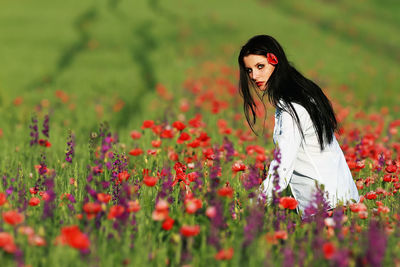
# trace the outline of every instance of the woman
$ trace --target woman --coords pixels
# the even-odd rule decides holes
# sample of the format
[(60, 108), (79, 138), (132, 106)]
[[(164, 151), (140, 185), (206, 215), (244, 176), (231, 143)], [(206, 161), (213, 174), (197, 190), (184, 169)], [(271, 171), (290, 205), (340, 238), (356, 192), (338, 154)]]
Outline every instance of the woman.
[(337, 128), (337, 122), (331, 104), (318, 85), (306, 78), (289, 63), (281, 46), (275, 39), (267, 35), (259, 35), (252, 38), (242, 47), (238, 59), (240, 71), (240, 78), (239, 85), (241, 94), (244, 100), (244, 110), (246, 118), (253, 131), (256, 120), (256, 106), (253, 96), (255, 92), (264, 104), (264, 96), (268, 95), (269, 102), (276, 108), (273, 138), (275, 145), (279, 148), (281, 159), (275, 158), (270, 164), (268, 174), (260, 188), (269, 202), (272, 197), (274, 171), (279, 175), (280, 192), (290, 186), (291, 192), (298, 202), (298, 207), (302, 212), (311, 203), (317, 183), (324, 186), (329, 204), (333, 209), (340, 201), (345, 204), (350, 201), (359, 202), (359, 195), (343, 153), (335, 137), (334, 133)]

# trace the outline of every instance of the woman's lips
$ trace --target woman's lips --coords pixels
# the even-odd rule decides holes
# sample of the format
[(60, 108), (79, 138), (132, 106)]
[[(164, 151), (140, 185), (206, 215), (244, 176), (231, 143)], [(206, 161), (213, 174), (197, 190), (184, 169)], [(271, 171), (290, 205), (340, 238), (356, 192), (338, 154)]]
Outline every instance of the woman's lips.
[(264, 84), (264, 82), (256, 82), (256, 85), (260, 87), (260, 86)]

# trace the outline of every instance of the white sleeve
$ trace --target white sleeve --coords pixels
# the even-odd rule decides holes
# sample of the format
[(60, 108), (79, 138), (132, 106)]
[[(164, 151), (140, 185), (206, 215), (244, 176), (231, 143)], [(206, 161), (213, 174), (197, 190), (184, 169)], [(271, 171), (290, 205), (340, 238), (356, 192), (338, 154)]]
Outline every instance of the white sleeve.
[[(295, 121), (289, 113), (283, 110), (280, 115), (281, 117), (275, 122), (279, 124), (276, 125), (277, 129), (274, 134), (276, 149), (279, 149), (281, 157), (280, 165), (275, 157), (270, 164), (267, 177), (261, 186), (262, 191), (266, 197), (269, 204), (272, 199), (272, 195), (274, 176), (274, 167), (278, 166), (277, 172), (279, 176), (279, 184), (280, 188), (278, 192), (285, 190), (289, 184), (293, 172), (297, 154), (301, 144), (302, 139), (301, 134)], [(303, 125), (302, 120), (306, 119), (304, 112), (308, 113), (303, 107), (296, 109), (301, 125)]]

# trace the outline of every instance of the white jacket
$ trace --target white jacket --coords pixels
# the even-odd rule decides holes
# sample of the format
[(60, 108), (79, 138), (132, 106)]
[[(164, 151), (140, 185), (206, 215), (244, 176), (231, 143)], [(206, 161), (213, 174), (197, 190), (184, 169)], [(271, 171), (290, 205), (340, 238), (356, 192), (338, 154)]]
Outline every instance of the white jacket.
[[(336, 206), (341, 200), (345, 205), (348, 201), (359, 202), (359, 195), (343, 153), (335, 137), (335, 135), (331, 144), (325, 146), (321, 152), (316, 132), (307, 110), (302, 106), (293, 102), (292, 104), (298, 115), (301, 127), (304, 134), (303, 140), (295, 121), (289, 113), (278, 108), (275, 113), (275, 124), (273, 136), (275, 145), (279, 147), (281, 155), (281, 162), (278, 168), (280, 191), (285, 189), (289, 186), (294, 197), (299, 203), (298, 208), (303, 211), (309, 204), (312, 200), (315, 189), (315, 182), (324, 185), (324, 189), (328, 194), (327, 200), (332, 208)], [(261, 189), (266, 196), (269, 202), (272, 196), (274, 167), (278, 164), (275, 158), (270, 164), (267, 177), (261, 186)]]

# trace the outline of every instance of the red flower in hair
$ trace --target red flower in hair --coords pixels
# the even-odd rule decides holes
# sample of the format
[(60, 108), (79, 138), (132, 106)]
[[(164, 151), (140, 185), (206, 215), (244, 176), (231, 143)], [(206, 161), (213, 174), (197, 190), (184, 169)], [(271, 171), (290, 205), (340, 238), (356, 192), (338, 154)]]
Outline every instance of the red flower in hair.
[(267, 53), (267, 60), (269, 64), (274, 65), (278, 64), (278, 60), (276, 56), (272, 53)]

